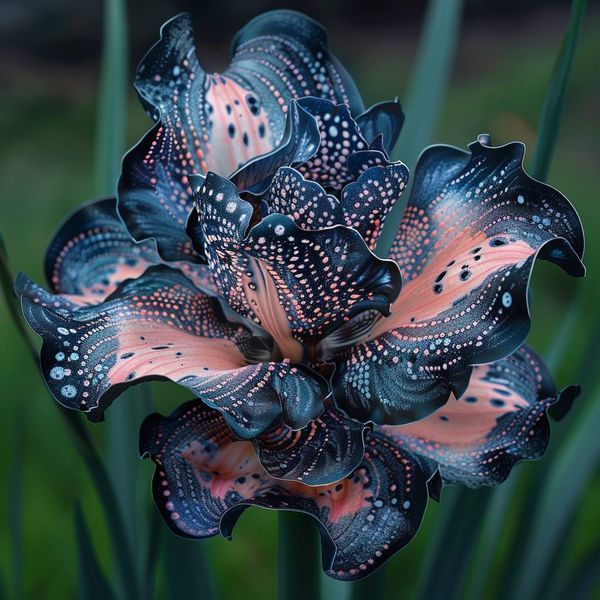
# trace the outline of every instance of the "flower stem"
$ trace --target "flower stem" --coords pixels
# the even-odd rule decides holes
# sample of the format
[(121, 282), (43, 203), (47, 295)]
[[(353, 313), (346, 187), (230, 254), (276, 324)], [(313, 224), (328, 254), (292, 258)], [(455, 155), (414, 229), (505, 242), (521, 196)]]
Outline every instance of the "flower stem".
[(317, 558), (319, 546), (318, 529), (309, 517), (300, 513), (288, 511), (282, 511), (279, 515), (279, 563), (278, 596), (279, 600), (318, 600), (320, 596), (319, 580), (320, 566)]
[(352, 583), (351, 596), (350, 595), (351, 600), (378, 600), (384, 596), (386, 568), (385, 565), (367, 577), (361, 580)]

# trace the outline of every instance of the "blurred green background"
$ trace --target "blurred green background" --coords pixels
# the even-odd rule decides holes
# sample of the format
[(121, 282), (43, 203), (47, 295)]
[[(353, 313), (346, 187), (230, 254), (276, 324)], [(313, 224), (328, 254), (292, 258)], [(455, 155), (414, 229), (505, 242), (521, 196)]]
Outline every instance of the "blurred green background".
[[(102, 2), (77, 3), (72, 0), (5, 1), (0, 8), (0, 222), (12, 270), (23, 271), (41, 283), (43, 253), (54, 231), (67, 214), (93, 195), (94, 148), (102, 19)], [(113, 566), (102, 509), (71, 438), (3, 304), (0, 308), (0, 372), (2, 404), (0, 423), (0, 466), (4, 492), (0, 496), (0, 582), (7, 597), (68, 598), (78, 595), (78, 555), (73, 516), (76, 501), (83, 507), (102, 568), (110, 575)], [(569, 431), (588, 417), (587, 406), (596, 402), (599, 358), (597, 354), (600, 252), (598, 184), (600, 160), (600, 77), (600, 12), (591, 6), (585, 22), (558, 143), (548, 181), (568, 197), (580, 213), (587, 233), (585, 261), (589, 273), (585, 281), (573, 281), (551, 264), (537, 265), (532, 292), (533, 328), (529, 343), (547, 357), (563, 356), (556, 377), (559, 387), (582, 379), (584, 390), (569, 418), (553, 426), (557, 444), (569, 439)], [(480, 133), (489, 131), (495, 144), (521, 139), (532, 148), (542, 101), (569, 12), (568, 2), (466, 2), (453, 76), (434, 140), (464, 147)], [(193, 11), (200, 60), (205, 68), (218, 70), (227, 64), (227, 47), (235, 31), (252, 16), (273, 7), (297, 8), (320, 20), (330, 31), (330, 46), (356, 79), (367, 104), (405, 94), (425, 9), (424, 2), (368, 3), (331, 1), (275, 3), (264, 0), (191, 3), (172, 0), (133, 1), (128, 3), (131, 70), (156, 38), (162, 22), (183, 9)], [(240, 520), (232, 544), (221, 539), (179, 545), (193, 559), (200, 543), (207, 552), (223, 598), (272, 598), (276, 594), (277, 520), (273, 512), (250, 509)], [(567, 530), (546, 576), (550, 580), (562, 569), (571, 571), (594, 555), (600, 539), (600, 456), (587, 457), (586, 478)], [(513, 529), (534, 516), (531, 492), (516, 490), (497, 538), (481, 540), (466, 551), (455, 526), (454, 537), (445, 539), (442, 556), (457, 552), (484, 553), (491, 548), (491, 566), (483, 590), (485, 597), (504, 595), (506, 567), (528, 536)], [(443, 523), (445, 506), (455, 490), (447, 492), (439, 506), (430, 502), (423, 528), (415, 540), (388, 564), (386, 597), (409, 598), (422, 584), (418, 577), (431, 555), (432, 540)], [(134, 438), (125, 444), (123, 462), (131, 471), (130, 493), (138, 510), (125, 516), (142, 571), (151, 504), (152, 463), (139, 461)], [(131, 89), (126, 142), (131, 146), (150, 125)], [(564, 348), (557, 348), (554, 336), (575, 296), (582, 299)], [(158, 410), (165, 412), (185, 396), (173, 387), (162, 383), (152, 388)], [(523, 472), (519, 482), (550, 477), (553, 453), (544, 461), (516, 467)], [(156, 570), (158, 597), (180, 597), (168, 586), (163, 563)], [(348, 594), (347, 586), (326, 581), (325, 595), (338, 599)], [(600, 598), (600, 560), (588, 595)], [(88, 426), (102, 444), (107, 425)], [(560, 508), (562, 497), (544, 499)], [(140, 402), (140, 422), (147, 407)]]

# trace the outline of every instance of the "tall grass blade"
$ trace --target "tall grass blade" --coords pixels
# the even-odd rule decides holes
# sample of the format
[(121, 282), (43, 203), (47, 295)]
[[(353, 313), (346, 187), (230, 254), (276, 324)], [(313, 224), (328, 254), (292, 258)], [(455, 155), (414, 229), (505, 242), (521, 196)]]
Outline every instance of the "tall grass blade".
[(587, 2), (587, 0), (573, 0), (571, 6), (571, 13), (569, 23), (561, 45), (543, 105), (537, 130), (536, 150), (529, 170), (534, 178), (546, 180), (559, 132), (568, 86), (571, 76), (574, 59), (581, 34)]
[(10, 528), (11, 562), (13, 577), (13, 590), (15, 598), (23, 598), (23, 522), (22, 509), (23, 495), (22, 491), (23, 447), (23, 439), (25, 428), (22, 404), (18, 407), (17, 425), (13, 433), (12, 454), (11, 458), (10, 481)]
[(451, 502), (445, 503), (442, 497), (441, 513), (436, 529), (435, 542), (430, 546), (419, 580), (417, 598), (425, 600), (432, 598), (444, 598), (450, 600), (461, 598), (460, 588), (478, 538), (472, 524), (479, 521), (489, 502), (492, 490), (488, 488), (476, 490), (459, 487), (445, 491), (445, 496), (451, 495)]
[(78, 502), (75, 507), (75, 528), (77, 540), (78, 558), (78, 570), (79, 598), (83, 600), (113, 600), (115, 596), (98, 562), (87, 524), (81, 507)]
[(36, 364), (38, 361), (38, 353), (30, 337), (22, 319), (19, 303), (13, 292), (13, 285), (14, 279), (9, 265), (6, 245), (3, 237), (0, 231), (0, 285), (9, 315), (26, 346), (29, 353)]
[[(586, 4), (586, 0), (573, 0), (569, 24), (562, 43), (545, 97), (538, 124), (536, 145), (529, 171), (532, 176), (540, 180), (545, 180), (548, 174), (557, 138), (566, 95), (571, 75), (574, 57), (581, 31)], [(490, 506), (481, 525), (474, 524), (473, 530), (481, 529), (485, 535), (483, 546), (477, 554), (469, 570), (477, 574), (470, 589), (471, 597), (475, 598), (480, 597), (492, 565), (495, 549), (492, 541), (498, 539), (509, 510), (514, 504), (519, 481), (522, 471), (517, 471), (511, 477), (511, 481), (504, 484), (505, 489), (495, 490), (496, 496)], [(563, 361), (578, 318), (585, 293), (583, 289), (576, 302), (572, 304), (548, 352), (549, 366), (556, 371)], [(516, 560), (516, 554), (506, 571), (504, 580), (509, 581), (514, 575), (513, 567), (521, 571), (519, 577), (524, 578), (528, 576), (521, 560)], [(527, 498), (540, 496), (536, 486), (542, 476), (539, 472), (535, 482), (529, 482), (530, 493), (525, 494)], [(524, 506), (520, 521), (528, 526), (526, 513), (532, 510), (532, 506)], [(520, 540), (524, 532), (518, 527), (515, 534)], [(526, 539), (534, 540), (527, 534)], [(543, 546), (535, 546), (543, 551)], [(522, 545), (515, 542), (517, 548)]]
[[(75, 445), (86, 466), (104, 510), (107, 521), (113, 553), (116, 558), (116, 568), (123, 592), (128, 599), (135, 600), (139, 598), (136, 579), (133, 577), (135, 564), (132, 557), (130, 546), (125, 535), (125, 525), (114, 488), (94, 443), (79, 414), (74, 411), (63, 408), (57, 403), (53, 402), (68, 427)], [(0, 236), (0, 283), (9, 308), (9, 314), (27, 346), (34, 362), (39, 368), (39, 355), (26, 330), (21, 316), (20, 307), (12, 292), (12, 283), (14, 279), (7, 260), (4, 244)]]
[[(95, 184), (96, 194), (101, 196), (114, 194), (120, 170), (121, 159), (125, 149), (125, 141), (128, 87), (128, 52), (126, 6), (124, 0), (104, 0), (104, 20), (96, 139), (95, 164)], [(136, 522), (134, 515), (140, 514), (135, 505), (135, 495), (137, 464), (137, 429), (140, 421), (136, 416), (136, 405), (139, 400), (139, 391), (134, 389), (126, 392), (112, 408), (106, 427), (107, 435), (107, 453), (110, 472), (115, 488), (119, 490), (118, 502), (122, 514), (128, 515), (125, 525), (129, 545), (134, 546), (134, 539), (144, 533), (136, 531)], [(131, 571), (130, 577), (137, 576), (137, 571)]]
[(600, 437), (597, 430), (600, 419), (600, 384), (590, 397), (592, 403), (580, 416), (576, 427), (561, 448), (543, 486), (536, 492), (539, 499), (537, 506), (530, 506), (532, 518), (531, 535), (526, 538), (524, 555), (510, 597), (521, 598), (535, 598), (542, 586), (551, 566), (551, 560), (567, 532), (577, 505), (591, 476), (600, 463)]
[[(463, 5), (463, 0), (429, 0), (424, 25), (407, 97), (404, 103), (406, 119), (394, 156), (406, 163), (408, 167), (412, 169), (420, 152), (428, 145), (432, 143), (450, 77), (458, 39)], [(387, 218), (385, 227), (378, 242), (377, 253), (382, 256), (386, 255), (393, 241), (401, 219), (404, 206), (399, 201)], [(408, 198), (406, 191), (402, 198)]]
[(278, 514), (279, 532), (278, 585), (278, 600), (303, 600), (307, 598), (317, 600), (321, 599), (320, 586), (319, 533), (316, 525), (308, 516), (297, 512), (283, 511)]
[(363, 579), (352, 583), (351, 600), (368, 600), (379, 599), (384, 598), (386, 578), (386, 566), (384, 565), (375, 572)]
[(163, 548), (162, 563), (164, 567), (166, 580), (166, 595), (168, 600), (179, 600), (183, 598), (196, 598), (204, 600), (216, 600), (217, 596), (213, 576), (206, 553), (206, 547), (201, 540), (192, 540), (179, 537), (175, 535), (170, 531), (165, 531), (163, 526)]
[(152, 600), (155, 596), (156, 577), (162, 542), (162, 533), (163, 523), (160, 515), (153, 505), (150, 508), (148, 517), (150, 521), (146, 553), (145, 558), (142, 576), (142, 598), (146, 600)]
[(125, 149), (126, 115), (128, 91), (128, 54), (126, 8), (124, 0), (104, 0), (104, 19), (99, 97), (96, 137), (95, 168), (95, 189), (97, 196), (114, 195), (120, 170), (121, 159)]

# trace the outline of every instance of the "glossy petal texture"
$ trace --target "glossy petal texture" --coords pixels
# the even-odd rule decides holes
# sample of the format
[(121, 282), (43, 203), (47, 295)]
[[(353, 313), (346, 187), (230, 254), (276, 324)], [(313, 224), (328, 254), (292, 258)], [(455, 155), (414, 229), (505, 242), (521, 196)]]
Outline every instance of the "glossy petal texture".
[(145, 419), (140, 436), (140, 451), (157, 463), (153, 484), (155, 500), (166, 521), (175, 532), (186, 537), (203, 538), (221, 532), (228, 538), (240, 513), (249, 506), (301, 511), (309, 514), (319, 522), (322, 533), (324, 567), (328, 574), (339, 579), (357, 579), (370, 573), (412, 539), (418, 528), (427, 502), (427, 482), (436, 470), (433, 463), (395, 445), (392, 439), (381, 433), (367, 433), (365, 455), (361, 464), (350, 476), (334, 484), (314, 487), (271, 478), (260, 465), (252, 444), (234, 440), (220, 415), (199, 403), (191, 401), (166, 418), (156, 414)]
[[(45, 261), (46, 278), (52, 291), (75, 304), (90, 305), (104, 301), (123, 281), (139, 277), (148, 267), (162, 263), (152, 240), (147, 240), (139, 243), (134, 241), (117, 213), (116, 201), (113, 197), (87, 203), (71, 215), (58, 230), (47, 251)], [(170, 265), (180, 269), (201, 290), (211, 295), (217, 295), (215, 284), (207, 265), (179, 261)]]
[(522, 347), (512, 355), (495, 363), (475, 367), (467, 390), (459, 400), (452, 399), (443, 407), (423, 420), (397, 427), (385, 426), (381, 428), (389, 435), (401, 437), (402, 443), (413, 451), (438, 462), (445, 483), (462, 483), (472, 487), (484, 485), (496, 485), (505, 481), (516, 461), (540, 459), (549, 442), (550, 424), (546, 413), (550, 406), (563, 402), (570, 404), (580, 391), (576, 386), (569, 387), (557, 394), (549, 374), (540, 359), (528, 348)]
[(195, 54), (192, 28), (189, 15), (181, 15), (166, 23), (161, 32), (161, 39), (149, 52), (139, 67), (135, 84), (142, 102), (157, 123), (125, 158), (119, 188), (119, 211), (136, 240), (155, 237), (161, 256), (168, 260), (197, 260), (185, 235), (185, 225), (193, 204), (187, 176), (212, 170), (226, 177), (247, 161), (272, 150), (283, 139), (286, 110), (291, 99), (311, 95), (344, 103), (357, 113), (362, 110), (362, 102), (352, 81), (327, 48), (327, 35), (320, 25), (299, 13), (283, 10), (264, 14), (247, 25), (234, 40), (230, 66), (221, 74), (208, 74), (201, 67)]
[(342, 104), (337, 105), (331, 102), (317, 98), (307, 98), (299, 101), (300, 106), (314, 116), (317, 121), (320, 133), (320, 143), (316, 154), (310, 159), (295, 166), (304, 177), (316, 181), (327, 190), (340, 190), (345, 184), (350, 182), (353, 178), (346, 165), (346, 160), (349, 155), (355, 152), (368, 149), (369, 145), (362, 135), (352, 117), (348, 107)]
[(220, 292), (234, 311), (258, 324), (273, 337), (282, 355), (294, 361), (303, 359), (307, 345), (313, 345), (322, 337), (358, 313), (372, 309), (385, 312), (399, 291), (400, 278), (394, 262), (379, 259), (369, 251), (358, 232), (343, 226), (315, 231), (302, 230), (291, 218), (277, 214), (270, 215), (249, 229), (253, 211), (252, 205), (240, 199), (234, 184), (210, 172), (198, 188), (199, 235)]
[[(398, 102), (383, 102), (372, 107), (353, 120), (347, 106), (319, 98), (310, 97), (292, 101), (286, 121), (286, 130), (281, 144), (273, 151), (248, 162), (231, 177), (240, 192), (247, 191), (260, 197), (268, 190), (270, 182), (278, 168), (294, 166), (308, 180), (313, 180), (331, 192), (339, 192), (344, 186), (360, 176), (368, 167), (390, 165), (387, 149), (394, 146), (405, 118)], [(372, 139), (371, 145), (366, 140)]]
[(46, 278), (53, 292), (57, 294), (68, 295), (70, 300), (79, 304), (95, 304), (103, 301), (125, 279), (139, 277), (148, 267), (161, 262), (152, 242), (135, 243), (117, 214), (115, 198), (109, 198), (88, 203), (79, 209), (62, 224), (47, 250), (45, 261)]
[(382, 136), (382, 148), (389, 157), (395, 145), (400, 133), (405, 118), (400, 105), (399, 101), (386, 101), (374, 105), (356, 118), (356, 123), (363, 138), (371, 145), (380, 136)]
[(128, 385), (148, 379), (168, 379), (188, 388), (208, 404), (222, 412), (237, 436), (250, 438), (260, 434), (281, 414), (289, 419), (289, 426), (299, 428), (318, 416), (328, 392), (326, 383), (306, 368), (285, 363), (264, 362), (257, 364), (248, 364), (247, 356), (257, 359), (268, 357), (268, 351), (241, 326), (226, 321), (216, 300), (202, 293), (178, 270), (160, 266), (150, 268), (141, 278), (124, 282), (104, 303), (91, 307), (71, 308), (65, 305), (55, 306), (56, 299), (23, 276), (18, 279), (16, 289), (21, 296), (24, 315), (30, 325), (44, 340), (41, 353), (41, 367), (50, 392), (64, 406), (85, 411), (91, 420), (101, 420), (105, 408)]
[(263, 468), (272, 476), (280, 479), (295, 480), (311, 486), (330, 484), (342, 479), (357, 468), (362, 461), (364, 452), (364, 444), (363, 437), (366, 425), (345, 417), (338, 409), (331, 407), (326, 409), (320, 417), (312, 421), (303, 429), (295, 431), (282, 423), (274, 426), (253, 441)]
[(371, 251), (375, 250), (376, 242), (388, 214), (406, 187), (408, 180), (408, 170), (404, 164), (399, 162), (369, 168), (360, 175), (357, 180), (346, 185), (342, 191), (339, 199), (328, 193), (317, 183), (306, 179), (295, 169), (283, 167), (278, 170), (267, 193), (263, 199), (268, 208), (268, 212), (282, 214), (291, 217), (295, 223), (304, 229), (321, 229), (339, 224), (357, 230)]
[(581, 276), (585, 272), (580, 260), (583, 250), (583, 236), (580, 221), (574, 209), (559, 192), (526, 176), (522, 167), (524, 147), (516, 142), (499, 148), (486, 147), (477, 142), (470, 146), (471, 155), (450, 147), (436, 146), (425, 151), (418, 163), (410, 199), (391, 255), (400, 267), (404, 282), (402, 292), (392, 306), (390, 317), (376, 319), (371, 329), (354, 348), (341, 352), (336, 379), (336, 401), (351, 416), (380, 423), (402, 424), (425, 416), (445, 403), (451, 391), (458, 397), (465, 391), (472, 365), (496, 361), (519, 348), (529, 331), (528, 288), (532, 268), (537, 256), (556, 262), (572, 275)]

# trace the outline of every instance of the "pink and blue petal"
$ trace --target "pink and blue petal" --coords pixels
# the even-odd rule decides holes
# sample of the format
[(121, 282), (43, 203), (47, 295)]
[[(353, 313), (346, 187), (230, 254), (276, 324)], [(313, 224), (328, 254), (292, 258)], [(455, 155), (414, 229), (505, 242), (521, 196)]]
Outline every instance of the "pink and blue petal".
[(530, 329), (529, 302), (529, 283), (533, 266), (537, 257), (553, 261), (575, 276), (582, 276), (583, 235), (580, 221), (574, 209), (558, 191), (527, 176), (522, 167), (524, 147), (516, 143), (496, 148), (474, 142), (470, 154), (448, 147), (432, 147), (423, 154), (417, 166), (414, 185), (391, 256), (399, 265), (404, 281), (402, 292), (391, 308), (391, 314), (387, 319), (374, 318), (372, 326), (352, 348), (338, 349), (337, 401), (352, 417), (366, 419), (370, 415), (379, 423), (400, 424), (425, 416), (445, 403), (451, 392), (458, 396), (464, 392), (472, 365), (496, 361), (512, 353), (522, 344)]
[[(104, 303), (88, 307), (53, 306), (48, 294), (40, 294), (23, 275), (17, 280), (16, 292), (21, 295), (24, 315), (31, 327), (42, 337), (41, 364), (43, 375), (52, 394), (64, 406), (85, 411), (91, 420), (101, 420), (105, 409), (127, 386), (151, 379), (167, 379), (188, 388), (209, 405), (220, 410), (237, 436), (251, 438), (261, 433), (281, 414), (290, 418), (290, 426), (300, 428), (319, 415), (323, 408), (323, 400), (329, 393), (326, 383), (308, 368), (283, 362), (268, 362), (269, 349), (242, 326), (227, 321), (217, 300), (200, 292), (180, 271), (163, 266), (152, 267), (140, 278), (124, 282)], [(249, 356), (262, 362), (248, 365)]]
[(292, 480), (313, 486), (330, 484), (342, 479), (355, 470), (363, 460), (364, 450), (364, 434), (366, 426), (347, 417), (334, 407), (328, 407), (321, 415), (300, 430), (294, 430), (282, 423), (276, 424), (253, 440), (260, 462), (269, 475), (278, 479)]
[(219, 532), (228, 537), (241, 513), (249, 506), (305, 512), (317, 520), (321, 530), (324, 570), (333, 577), (344, 580), (358, 579), (371, 573), (413, 538), (421, 522), (428, 496), (428, 483), (436, 472), (435, 463), (400, 447), (388, 436), (375, 432), (366, 433), (364, 458), (352, 474), (330, 485), (309, 486), (296, 482), (274, 479), (264, 471), (251, 443), (233, 440), (221, 416), (199, 403), (187, 403), (167, 418), (152, 414), (143, 424), (140, 436), (140, 454), (150, 457), (156, 465), (153, 486), (155, 501), (161, 513), (173, 531), (186, 537), (201, 538), (212, 536)]
[(185, 236), (185, 224), (193, 206), (189, 175), (215, 171), (227, 177), (249, 160), (272, 151), (284, 136), (286, 113), (291, 99), (312, 95), (348, 104), (356, 113), (362, 110), (362, 102), (351, 79), (327, 49), (327, 35), (320, 25), (301, 14), (289, 11), (272, 11), (253, 20), (235, 38), (230, 66), (221, 74), (209, 74), (202, 69), (196, 56), (190, 17), (184, 13), (163, 25), (160, 41), (150, 50), (139, 67), (135, 84), (142, 103), (157, 123), (125, 157), (119, 189), (119, 211), (135, 239), (155, 238), (161, 256), (167, 260), (198, 260)]
[(240, 198), (235, 187), (230, 181), (210, 173), (197, 189), (199, 221), (197, 231), (221, 294), (233, 310), (259, 325), (273, 337), (283, 355), (295, 361), (302, 360), (307, 345), (314, 345), (319, 339), (362, 311), (376, 310), (384, 313), (399, 291), (400, 278), (394, 263), (374, 257), (357, 231), (343, 225), (321, 230), (303, 230), (289, 217), (273, 213), (251, 228), (254, 207)]
[(542, 362), (529, 348), (522, 347), (512, 355), (495, 363), (475, 367), (468, 388), (459, 400), (452, 399), (443, 407), (423, 420), (401, 426), (383, 426), (381, 430), (397, 439), (411, 451), (436, 461), (439, 465), (445, 483), (461, 483), (471, 487), (500, 484), (507, 478), (513, 466), (520, 460), (536, 460), (542, 457), (549, 442), (550, 425), (547, 413), (550, 408), (565, 404), (569, 407), (579, 392), (578, 386), (570, 386), (557, 393), (549, 374)]

